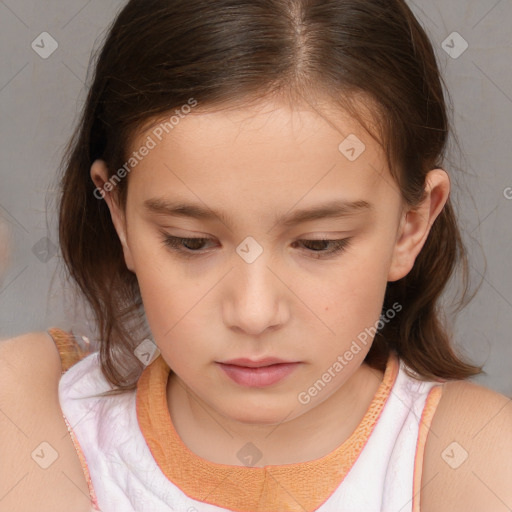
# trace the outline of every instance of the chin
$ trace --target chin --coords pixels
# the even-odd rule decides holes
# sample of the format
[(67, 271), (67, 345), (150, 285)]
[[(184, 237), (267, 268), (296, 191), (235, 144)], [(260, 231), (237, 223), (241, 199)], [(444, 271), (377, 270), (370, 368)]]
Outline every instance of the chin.
[(267, 406), (250, 405), (245, 402), (244, 406), (238, 406), (234, 405), (233, 409), (223, 411), (223, 415), (234, 421), (247, 425), (262, 426), (267, 426), (278, 425), (282, 423), (285, 418), (288, 421), (292, 420), (297, 416), (289, 413), (293, 406), (283, 404), (270, 408)]

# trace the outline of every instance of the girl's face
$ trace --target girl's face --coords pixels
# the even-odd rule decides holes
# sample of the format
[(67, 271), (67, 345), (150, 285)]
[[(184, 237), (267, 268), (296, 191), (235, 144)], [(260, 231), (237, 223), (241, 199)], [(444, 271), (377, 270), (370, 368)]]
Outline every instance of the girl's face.
[[(400, 193), (387, 168), (383, 150), (361, 127), (338, 111), (298, 110), (269, 102), (260, 108), (199, 114), (193, 111), (174, 125), (156, 126), (137, 138), (132, 149), (137, 152), (137, 164), (130, 172), (125, 214), (106, 196), (123, 247), (128, 268), (136, 273), (148, 321), (155, 343), (183, 386), (208, 408), (230, 419), (246, 423), (270, 424), (298, 417), (328, 399), (358, 370), (371, 345), (372, 335), (363, 344), (361, 334), (376, 326), (381, 313), (387, 283), (408, 274), (449, 191), (446, 184), (437, 204), (416, 214), (402, 214)], [(229, 378), (218, 363), (237, 358), (257, 360), (268, 357), (299, 363), (282, 381), (262, 387), (241, 385)], [(97, 186), (107, 177), (103, 161), (96, 161), (91, 171)], [(321, 379), (324, 388), (316, 393), (309, 390)], [(361, 204), (359, 208), (341, 207), (341, 202)], [(174, 237), (175, 246), (166, 245), (166, 238)], [(320, 239), (344, 241), (326, 243)]]

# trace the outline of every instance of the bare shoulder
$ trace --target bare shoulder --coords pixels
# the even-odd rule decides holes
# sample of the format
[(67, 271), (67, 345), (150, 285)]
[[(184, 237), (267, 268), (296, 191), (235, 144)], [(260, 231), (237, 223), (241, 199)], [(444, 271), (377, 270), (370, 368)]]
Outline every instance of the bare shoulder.
[[(44, 364), (40, 364), (38, 371), (40, 376), (46, 375), (47, 377), (60, 371), (60, 358), (57, 350), (49, 335), (44, 332), (28, 332), (15, 337), (0, 340), (0, 364), (2, 364), (2, 369), (11, 375), (24, 370), (32, 363), (38, 361), (44, 361)], [(31, 372), (35, 368), (30, 368)]]
[(457, 512), (506, 512), (512, 510), (512, 399), (494, 391), (468, 381), (453, 381), (445, 384), (442, 395), (431, 423), (426, 442), (421, 487), (421, 512), (440, 512), (444, 511)]
[(58, 350), (47, 332), (31, 332), (13, 338), (0, 340), (0, 510), (56, 512), (73, 510), (88, 512), (91, 508), (86, 481), (77, 455), (65, 424), (58, 398), (58, 385), (61, 375), (61, 365)]

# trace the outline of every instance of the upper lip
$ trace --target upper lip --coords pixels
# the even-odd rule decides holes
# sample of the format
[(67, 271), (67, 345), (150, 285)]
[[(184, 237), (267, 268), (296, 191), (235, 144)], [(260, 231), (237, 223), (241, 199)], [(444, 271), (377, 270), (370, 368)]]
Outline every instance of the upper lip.
[(226, 361), (222, 361), (221, 364), (227, 364), (254, 368), (267, 366), (275, 364), (290, 363), (294, 363), (294, 361), (287, 361), (272, 357), (268, 357), (263, 359), (257, 360), (253, 360), (246, 358), (239, 358), (233, 359)]

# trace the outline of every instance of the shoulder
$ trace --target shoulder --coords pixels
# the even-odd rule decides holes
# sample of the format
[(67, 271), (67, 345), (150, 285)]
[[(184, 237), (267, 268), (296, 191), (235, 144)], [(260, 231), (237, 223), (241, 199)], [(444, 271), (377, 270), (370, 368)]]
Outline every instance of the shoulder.
[(452, 381), (444, 384), (442, 395), (431, 423), (425, 447), (421, 489), (421, 512), (458, 511), (492, 512), (509, 511), (512, 506), (512, 400), (504, 395), (468, 381)]
[(3, 372), (7, 372), (10, 375), (23, 373), (32, 374), (32, 370), (31, 363), (38, 361), (44, 361), (45, 365), (41, 365), (40, 371), (33, 377), (45, 377), (53, 374), (60, 369), (60, 361), (59, 354), (54, 343), (48, 334), (44, 332), (29, 332), (16, 337), (0, 340), (0, 362)]
[(13, 338), (0, 340), (0, 408), (3, 414), (0, 414), (0, 472), (3, 491), (2, 504), (6, 509), (18, 510), (67, 511), (70, 505), (77, 511), (90, 511), (90, 504), (86, 479), (63, 418), (58, 396), (58, 387), (62, 369), (59, 352), (47, 332), (30, 332)]

